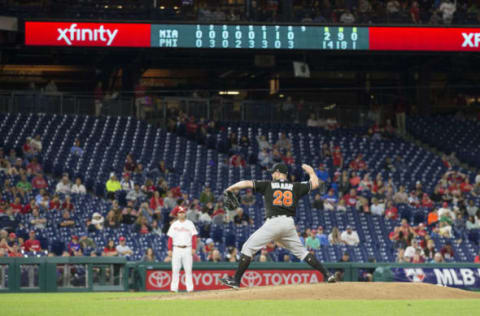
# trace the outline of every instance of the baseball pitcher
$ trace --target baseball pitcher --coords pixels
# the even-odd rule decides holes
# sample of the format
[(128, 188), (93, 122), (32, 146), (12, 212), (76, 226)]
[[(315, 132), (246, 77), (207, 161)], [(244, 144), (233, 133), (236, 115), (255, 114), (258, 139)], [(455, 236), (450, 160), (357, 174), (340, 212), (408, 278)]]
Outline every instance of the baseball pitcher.
[[(312, 190), (318, 189), (319, 181), (312, 167), (303, 163), (302, 168), (310, 177), (309, 182), (291, 182), (287, 180), (288, 170), (287, 166), (281, 163), (273, 166), (271, 170), (273, 181), (257, 181), (245, 180), (236, 183), (227, 188), (224, 197), (229, 201), (233, 195), (229, 192), (236, 190), (251, 188), (256, 192), (263, 195), (266, 215), (266, 220), (262, 226), (249, 237), (242, 247), (240, 261), (234, 277), (230, 276), (219, 280), (225, 285), (237, 289), (240, 287), (241, 278), (248, 267), (253, 256), (269, 242), (273, 240), (282, 244), (297, 257), (301, 260), (305, 260), (309, 265), (323, 274), (325, 280), (331, 283), (335, 282), (335, 277), (329, 273), (316, 257), (308, 252), (301, 242), (297, 234), (294, 219), (296, 212), (297, 201)], [(226, 204), (230, 204), (227, 200)]]
[(192, 269), (193, 257), (192, 257), (196, 250), (197, 238), (198, 233), (192, 221), (186, 219), (186, 211), (184, 207), (178, 208), (177, 216), (177, 220), (172, 223), (167, 233), (169, 237), (168, 244), (168, 255), (172, 257), (172, 280), (170, 290), (173, 292), (178, 292), (180, 270), (182, 266), (185, 272), (186, 288), (188, 292), (192, 292), (193, 288)]

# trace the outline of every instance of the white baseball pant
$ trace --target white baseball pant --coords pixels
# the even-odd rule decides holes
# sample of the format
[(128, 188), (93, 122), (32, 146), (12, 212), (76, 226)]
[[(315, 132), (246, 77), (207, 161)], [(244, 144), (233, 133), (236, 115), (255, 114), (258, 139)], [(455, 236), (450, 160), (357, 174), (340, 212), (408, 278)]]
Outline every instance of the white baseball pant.
[(267, 219), (263, 225), (249, 237), (242, 247), (241, 253), (247, 256), (252, 257), (269, 242), (275, 241), (281, 244), (298, 258), (302, 261), (308, 254), (308, 252), (301, 242), (296, 231), (294, 220), (292, 217), (284, 216), (279, 216)]
[(170, 290), (176, 292), (178, 291), (178, 289), (180, 278), (180, 270), (182, 266), (185, 272), (185, 276), (186, 288), (188, 292), (194, 291), (193, 290), (192, 265), (193, 264), (192, 249), (191, 247), (181, 248), (173, 246), (172, 255), (172, 280)]

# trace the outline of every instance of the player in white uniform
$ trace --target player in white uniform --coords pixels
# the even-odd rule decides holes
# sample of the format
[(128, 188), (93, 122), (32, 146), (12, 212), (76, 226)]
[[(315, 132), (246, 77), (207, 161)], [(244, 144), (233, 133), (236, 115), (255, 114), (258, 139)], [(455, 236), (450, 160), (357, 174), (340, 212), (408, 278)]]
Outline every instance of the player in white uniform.
[(167, 233), (169, 237), (168, 244), (169, 256), (172, 256), (172, 280), (170, 290), (173, 292), (178, 292), (179, 279), (180, 275), (180, 270), (182, 266), (185, 272), (186, 286), (188, 292), (193, 292), (192, 264), (193, 262), (193, 254), (195, 253), (198, 233), (192, 221), (186, 219), (186, 210), (182, 206), (177, 213), (177, 220), (172, 223)]

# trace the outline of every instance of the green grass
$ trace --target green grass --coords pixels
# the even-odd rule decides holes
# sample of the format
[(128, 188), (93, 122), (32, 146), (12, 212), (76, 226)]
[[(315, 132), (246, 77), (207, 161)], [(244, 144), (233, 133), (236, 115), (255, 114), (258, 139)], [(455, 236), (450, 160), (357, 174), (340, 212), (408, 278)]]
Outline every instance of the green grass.
[(210, 316), (219, 315), (253, 315), (257, 316), (266, 315), (272, 316), (287, 315), (347, 315), (351, 316), (362, 315), (456, 315), (477, 315), (480, 308), (480, 300), (414, 300), (410, 301), (378, 300), (371, 301), (361, 300), (328, 300), (322, 301), (306, 300), (284, 301), (212, 301), (196, 301), (174, 300), (170, 301), (150, 300), (129, 300), (125, 298), (148, 297), (168, 294), (134, 293), (56, 293), (49, 294), (40, 293), (30, 294), (0, 294), (0, 306), (1, 314), (7, 316), (21, 315), (44, 316), (60, 315), (64, 316), (77, 315), (95, 315), (103, 316), (112, 315), (116, 316), (131, 315), (137, 316), (144, 315), (165, 315), (169, 316), (186, 315), (206, 315)]

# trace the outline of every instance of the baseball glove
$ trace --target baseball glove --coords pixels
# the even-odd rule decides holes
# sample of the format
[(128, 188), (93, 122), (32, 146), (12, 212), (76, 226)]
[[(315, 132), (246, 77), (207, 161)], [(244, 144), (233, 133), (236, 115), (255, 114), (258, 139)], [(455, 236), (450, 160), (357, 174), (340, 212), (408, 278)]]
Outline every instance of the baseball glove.
[(233, 192), (229, 191), (224, 191), (223, 195), (223, 199), (224, 205), (228, 210), (233, 210), (237, 209), (240, 205), (240, 204), (236, 196)]

